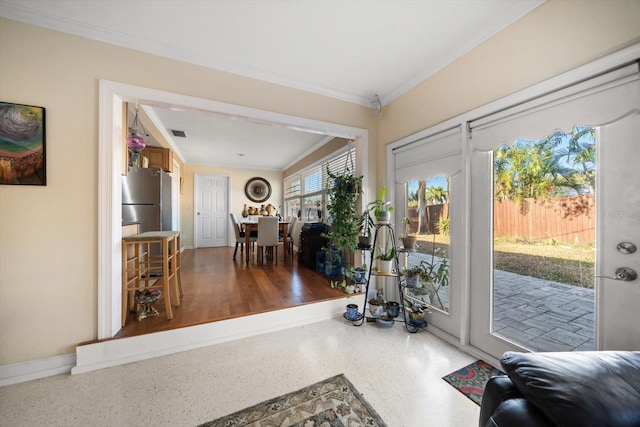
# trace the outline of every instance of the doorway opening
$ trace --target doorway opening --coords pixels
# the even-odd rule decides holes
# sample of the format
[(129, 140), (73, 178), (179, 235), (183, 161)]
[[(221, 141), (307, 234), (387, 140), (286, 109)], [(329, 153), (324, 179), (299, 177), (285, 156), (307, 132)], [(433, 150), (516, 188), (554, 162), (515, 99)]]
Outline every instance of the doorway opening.
[[(240, 118), (273, 126), (286, 126), (353, 140), (362, 160), (356, 166), (358, 174), (368, 176), (368, 131), (364, 129), (266, 111), (183, 95), (114, 82), (101, 80), (99, 94), (100, 98), (99, 121), (99, 174), (98, 297), (98, 339), (106, 339), (115, 336), (121, 327), (121, 245), (121, 174), (123, 163), (122, 136), (123, 122), (122, 115), (123, 103), (128, 102), (168, 108), (176, 108), (188, 111), (204, 111), (220, 116)], [(367, 181), (362, 184), (368, 186)]]

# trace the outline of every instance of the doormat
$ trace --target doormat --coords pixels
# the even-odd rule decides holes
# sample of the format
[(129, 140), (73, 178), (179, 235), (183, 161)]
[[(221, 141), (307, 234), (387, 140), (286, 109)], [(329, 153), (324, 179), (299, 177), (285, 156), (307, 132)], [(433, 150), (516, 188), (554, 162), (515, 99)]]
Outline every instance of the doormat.
[(502, 371), (482, 360), (478, 360), (454, 372), (443, 377), (443, 379), (478, 405), (480, 405), (486, 383), (492, 376), (505, 375)]
[(318, 426), (352, 426), (356, 425), (377, 426), (387, 426), (387, 425), (344, 375), (340, 374), (302, 389), (258, 404), (232, 414), (200, 425), (200, 427), (245, 426), (279, 426), (283, 427), (290, 426), (304, 427), (309, 425)]

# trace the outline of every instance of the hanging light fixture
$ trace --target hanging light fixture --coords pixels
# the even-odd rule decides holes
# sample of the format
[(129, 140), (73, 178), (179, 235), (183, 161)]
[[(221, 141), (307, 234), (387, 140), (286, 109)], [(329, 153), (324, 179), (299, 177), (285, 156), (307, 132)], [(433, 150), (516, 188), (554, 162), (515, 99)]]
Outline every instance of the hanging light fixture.
[(138, 116), (138, 107), (136, 104), (135, 111), (135, 116), (132, 125), (128, 128), (129, 132), (129, 136), (127, 138), (127, 147), (131, 150), (137, 153), (143, 150), (146, 146), (146, 142), (144, 138), (146, 134), (143, 127), (139, 121)]

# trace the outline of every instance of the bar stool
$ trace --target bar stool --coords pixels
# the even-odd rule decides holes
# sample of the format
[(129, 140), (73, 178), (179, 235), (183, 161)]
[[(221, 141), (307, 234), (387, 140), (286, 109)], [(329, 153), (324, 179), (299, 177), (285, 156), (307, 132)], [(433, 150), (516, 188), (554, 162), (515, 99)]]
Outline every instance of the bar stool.
[[(176, 231), (152, 231), (124, 237), (122, 241), (122, 326), (125, 326), (127, 314), (134, 307), (134, 300), (133, 295), (137, 290), (159, 288), (164, 295), (167, 318), (173, 319), (172, 301), (176, 307), (180, 305), (180, 298), (183, 293), (180, 272), (181, 259), (180, 248), (180, 233)], [(152, 254), (151, 245), (159, 245), (161, 249), (161, 255)], [(171, 292), (171, 284), (173, 284), (173, 292)]]

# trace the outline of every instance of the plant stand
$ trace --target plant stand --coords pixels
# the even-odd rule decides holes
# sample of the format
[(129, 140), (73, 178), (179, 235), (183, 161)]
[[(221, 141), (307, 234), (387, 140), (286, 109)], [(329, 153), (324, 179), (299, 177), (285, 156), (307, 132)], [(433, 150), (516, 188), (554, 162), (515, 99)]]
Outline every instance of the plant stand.
[(358, 318), (351, 323), (355, 326), (362, 326), (367, 318), (366, 313), (369, 309), (368, 294), (372, 276), (395, 278), (398, 287), (400, 302), (399, 302), (401, 314), (397, 317), (397, 321), (403, 322), (406, 329), (409, 333), (414, 333), (426, 326), (426, 321), (420, 322), (415, 322), (409, 318), (405, 305), (405, 292), (406, 284), (400, 273), (400, 269), (397, 252), (392, 261), (393, 265), (391, 273), (382, 273), (374, 270), (373, 265), (377, 249), (376, 243), (384, 236), (393, 244), (396, 243), (394, 230), (392, 225), (388, 223), (377, 223), (375, 227), (374, 239), (371, 248), (366, 250), (371, 251), (371, 261), (369, 265), (364, 296), (365, 299), (362, 312), (358, 314)]

